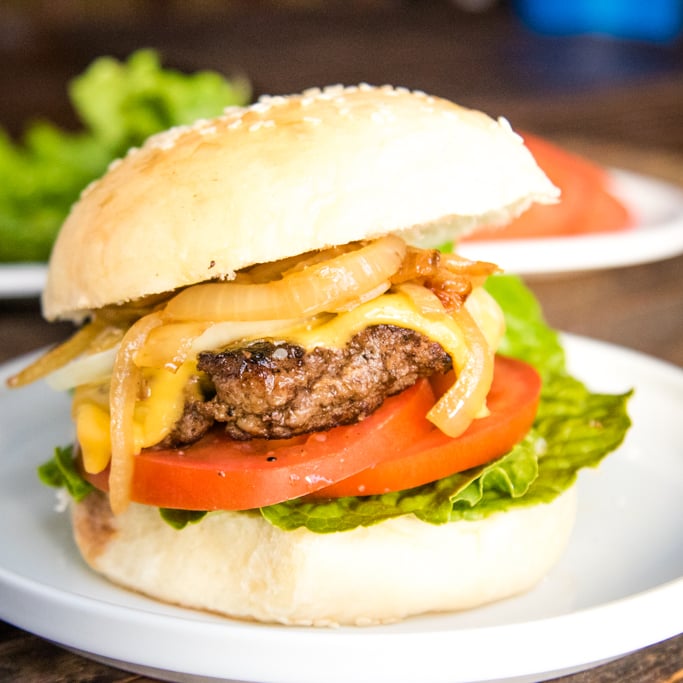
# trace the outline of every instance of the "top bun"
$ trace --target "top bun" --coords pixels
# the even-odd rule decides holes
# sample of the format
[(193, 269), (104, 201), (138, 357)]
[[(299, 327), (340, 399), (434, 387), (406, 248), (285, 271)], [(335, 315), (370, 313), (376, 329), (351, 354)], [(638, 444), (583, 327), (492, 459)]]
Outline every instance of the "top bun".
[(559, 194), (507, 123), (438, 98), (397, 88), (362, 86), (352, 87), (335, 86), (286, 97), (266, 97), (247, 108), (229, 108), (222, 116), (158, 134), (111, 166), (103, 178), (88, 187), (65, 221), (52, 253), (43, 303), (46, 318), (78, 319), (91, 310), (215, 278), (232, 279), (237, 269), (351, 241), (400, 232), (409, 242), (430, 246), (452, 240), (482, 224), (503, 224), (535, 202), (553, 202)]

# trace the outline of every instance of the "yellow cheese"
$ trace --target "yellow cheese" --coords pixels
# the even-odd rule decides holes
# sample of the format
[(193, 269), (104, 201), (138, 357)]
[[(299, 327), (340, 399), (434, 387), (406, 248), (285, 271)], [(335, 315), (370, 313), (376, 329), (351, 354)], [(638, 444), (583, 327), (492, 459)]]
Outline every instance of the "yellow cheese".
[(81, 448), (84, 465), (87, 472), (97, 473), (103, 470), (109, 462), (111, 447), (109, 428), (109, 414), (108, 385), (104, 383), (81, 385), (75, 389), (72, 406), (72, 416), (75, 422), (77, 439)]
[(351, 337), (371, 325), (388, 324), (410, 329), (423, 334), (441, 345), (452, 357), (456, 367), (461, 367), (465, 360), (465, 347), (462, 334), (455, 322), (445, 312), (424, 314), (419, 311), (407, 295), (400, 293), (391, 293), (382, 296), (335, 317), (325, 324), (308, 329), (304, 328), (287, 331), (286, 341), (299, 345), (310, 351), (316, 347), (341, 348), (345, 346)]
[[(176, 373), (166, 370), (145, 370), (146, 396), (137, 402), (134, 411), (134, 433), (136, 451), (157, 444), (167, 436), (182, 414), (185, 402), (186, 392), (191, 376), (197, 372), (195, 362), (189, 362), (182, 365)], [(78, 442), (81, 448), (84, 466), (87, 472), (94, 473), (101, 472), (109, 462), (111, 451), (109, 400), (103, 401), (103, 386), (94, 386), (78, 387), (75, 393), (72, 411), (75, 423)]]
[(74, 410), (76, 426), (76, 435), (81, 449), (84, 467), (87, 472), (95, 474), (105, 469), (109, 461), (111, 452), (110, 427), (110, 418), (109, 411), (93, 403), (87, 401), (82, 403)]
[[(421, 312), (406, 294), (400, 292), (386, 294), (340, 315), (321, 325), (290, 329), (281, 338), (311, 351), (317, 346), (329, 348), (343, 348), (351, 337), (371, 325), (388, 324), (411, 329), (440, 344), (452, 357), (456, 370), (462, 366), (466, 359), (466, 349), (462, 333), (455, 321), (444, 311)], [(504, 331), (504, 320), (502, 312), (497, 303), (484, 289), (476, 288), (468, 299), (467, 307), (485, 337), (490, 348), (496, 349)]]
[(167, 436), (182, 415), (185, 402), (185, 390), (192, 375), (196, 373), (196, 364), (192, 362), (185, 362), (175, 373), (165, 369), (144, 371), (147, 389), (147, 395), (136, 403), (134, 414), (134, 427), (136, 451), (157, 444)]

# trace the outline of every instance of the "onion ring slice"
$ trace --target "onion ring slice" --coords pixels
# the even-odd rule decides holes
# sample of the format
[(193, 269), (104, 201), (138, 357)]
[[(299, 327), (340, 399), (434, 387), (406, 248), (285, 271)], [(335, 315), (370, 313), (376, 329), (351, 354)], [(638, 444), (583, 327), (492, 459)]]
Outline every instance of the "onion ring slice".
[(246, 321), (280, 319), (285, 311), (287, 317), (308, 317), (323, 312), (337, 310), (388, 280), (400, 267), (406, 252), (406, 244), (401, 238), (389, 235), (359, 248), (298, 270), (291, 270), (280, 279), (265, 283), (208, 283), (191, 286), (181, 292), (168, 302), (164, 313), (165, 319), (178, 321), (182, 320), (203, 321), (239, 320)]
[(135, 364), (134, 360), (138, 350), (144, 345), (150, 331), (162, 324), (160, 313), (152, 313), (139, 319), (127, 332), (122, 341), (114, 363), (110, 388), (111, 467), (109, 480), (111, 509), (116, 515), (126, 510), (130, 501), (136, 449), (133, 418), (141, 375), (141, 371)]
[(437, 426), (442, 432), (454, 439), (464, 433), (483, 408), (493, 380), (494, 356), (481, 330), (467, 309), (462, 306), (449, 313), (462, 332), (468, 352), (465, 364), (457, 372), (457, 379), (453, 385), (432, 408), (427, 415), (427, 419)]

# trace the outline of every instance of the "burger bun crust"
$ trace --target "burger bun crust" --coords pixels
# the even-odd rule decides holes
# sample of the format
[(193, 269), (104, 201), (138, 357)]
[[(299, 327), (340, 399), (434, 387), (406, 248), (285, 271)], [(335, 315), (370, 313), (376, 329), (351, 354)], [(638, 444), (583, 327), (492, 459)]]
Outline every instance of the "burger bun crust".
[(399, 88), (362, 86), (310, 90), (296, 96), (263, 98), (251, 107), (229, 109), (222, 116), (158, 134), (111, 166), (105, 176), (85, 190), (63, 225), (52, 253), (42, 308), (46, 319), (80, 319), (92, 310), (212, 279), (231, 280), (239, 269), (331, 246), (397, 233), (422, 246), (437, 246), (483, 224), (504, 223), (536, 201), (553, 202), (559, 194), (507, 123), (439, 98)]
[(115, 583), (161, 601), (242, 619), (303, 626), (368, 625), (391, 622), (416, 614), (469, 609), (527, 591), (544, 577), (565, 549), (574, 522), (576, 505), (574, 488), (549, 503), (518, 507), (478, 520), (431, 525), (409, 515), (344, 532), (317, 534), (304, 529), (284, 532), (255, 513), (210, 512), (200, 523), (176, 530), (163, 521), (157, 509), (133, 503), (125, 513), (113, 517), (106, 496), (98, 492), (71, 506), (76, 545), (89, 565)]

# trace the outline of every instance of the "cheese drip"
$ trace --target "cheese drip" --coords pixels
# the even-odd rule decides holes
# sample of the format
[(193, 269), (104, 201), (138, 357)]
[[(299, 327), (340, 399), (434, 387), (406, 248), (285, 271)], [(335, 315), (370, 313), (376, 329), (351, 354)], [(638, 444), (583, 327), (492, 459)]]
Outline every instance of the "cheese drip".
[[(168, 436), (182, 414), (188, 392), (197, 385), (189, 382), (197, 372), (195, 362), (186, 362), (175, 373), (167, 370), (146, 369), (143, 374), (146, 395), (136, 402), (133, 419), (134, 446), (136, 451), (155, 445)], [(90, 473), (102, 472), (110, 462), (111, 450), (109, 400), (101, 401), (103, 393), (108, 399), (108, 386), (101, 385), (97, 387), (80, 387), (75, 391), (72, 411), (76, 425), (76, 432), (82, 455), (85, 470)]]

